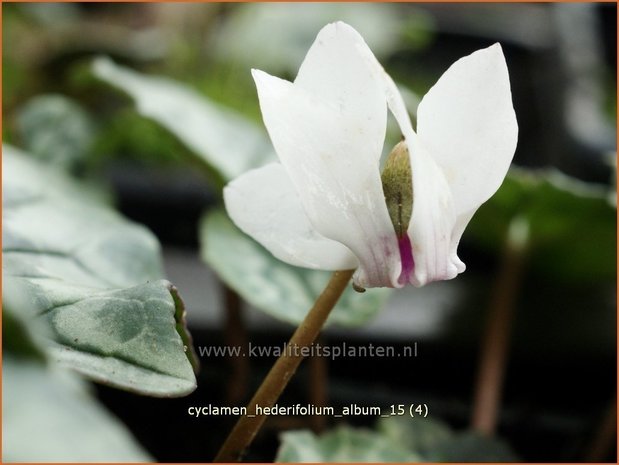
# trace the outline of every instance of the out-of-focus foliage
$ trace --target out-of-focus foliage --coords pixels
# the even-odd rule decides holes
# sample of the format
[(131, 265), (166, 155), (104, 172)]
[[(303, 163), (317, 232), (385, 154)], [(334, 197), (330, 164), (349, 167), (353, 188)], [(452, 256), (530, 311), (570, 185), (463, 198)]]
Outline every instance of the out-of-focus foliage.
[(318, 436), (307, 430), (285, 432), (280, 435), (282, 443), (277, 453), (276, 462), (297, 463), (320, 463), (363, 462), (377, 463), (388, 462), (421, 462), (421, 457), (406, 449), (399, 444), (384, 436), (365, 429), (358, 429), (342, 426), (320, 436)]
[[(247, 301), (275, 318), (295, 324), (299, 324), (329, 280), (330, 272), (309, 270), (292, 266), (281, 262), (251, 238), (240, 231), (222, 211), (213, 211), (203, 217), (200, 230), (203, 258), (231, 288), (235, 290)], [(359, 294), (349, 287), (344, 293), (331, 314), (327, 323), (345, 326), (359, 326), (367, 322), (380, 311), (392, 291), (388, 289), (368, 289), (364, 294)]]
[(450, 428), (445, 424), (438, 420), (430, 420), (426, 418), (414, 418), (393, 416), (388, 418), (381, 418), (378, 422), (377, 427), (377, 431), (410, 450), (416, 451), (423, 456), (430, 454), (435, 450), (440, 443), (449, 439), (453, 434)]
[(598, 282), (602, 280), (614, 280), (616, 273), (616, 208), (608, 199), (608, 188), (588, 184), (568, 177), (556, 171), (546, 171), (534, 172), (521, 169), (512, 169), (498, 192), (478, 211), (467, 230), (466, 237), (475, 239), (479, 245), (494, 251), (501, 250), (505, 241), (509, 225), (516, 216), (527, 222), (530, 228), (528, 251), (530, 267), (534, 270), (562, 280), (588, 282)]
[(227, 21), (217, 30), (217, 46), (215, 50), (216, 57), (221, 61), (231, 61), (247, 68), (259, 68), (267, 70), (273, 74), (286, 74), (294, 76), (309, 46), (320, 29), (326, 24), (339, 20), (350, 24), (358, 30), (378, 57), (384, 56), (401, 47), (403, 36), (407, 49), (416, 49), (424, 46), (429, 39), (431, 30), (431, 18), (421, 10), (412, 15), (400, 15), (397, 7), (387, 8), (380, 4), (364, 3), (349, 4), (345, 3), (308, 3), (296, 4), (290, 3), (268, 4), (255, 3), (246, 5), (233, 11)]
[(77, 102), (60, 95), (41, 95), (30, 100), (20, 110), (17, 117), (17, 128), (20, 141), (25, 149), (31, 154), (45, 161), (69, 168), (76, 166), (83, 157), (89, 154), (94, 138), (95, 132), (92, 119)]
[(210, 166), (217, 170), (225, 180), (231, 179), (254, 167), (260, 166), (273, 159), (274, 155), (265, 133), (250, 121), (230, 110), (217, 105), (186, 87), (164, 78), (144, 76), (136, 72), (119, 66), (108, 60), (100, 59), (94, 63), (93, 69), (97, 76), (122, 89), (134, 98), (139, 112), (143, 115), (153, 119), (177, 136), (181, 140)]
[(318, 436), (308, 431), (294, 431), (281, 434), (281, 444), (276, 458), (276, 462), (359, 462), (363, 463), (376, 462), (511, 462), (519, 461), (508, 445), (501, 440), (493, 438), (487, 438), (472, 432), (455, 432), (441, 422), (424, 418), (414, 418), (393, 416), (379, 419), (377, 430), (358, 429), (342, 426)]
[(129, 161), (143, 165), (160, 167), (170, 165), (181, 165), (191, 159), (193, 155), (182, 143), (156, 122), (145, 118), (133, 108), (124, 108), (116, 111), (112, 117), (106, 120), (105, 124), (101, 126), (94, 145), (92, 162), (96, 162), (100, 165), (108, 163), (113, 160), (127, 163)]
[(153, 460), (134, 440), (123, 424), (97, 404), (84, 383), (72, 373), (30, 362), (17, 361), (5, 353), (3, 359), (3, 404), (2, 417), (3, 423), (2, 446), (3, 462), (145, 462)]
[(318, 3), (258, 3), (232, 7), (225, 10), (223, 21), (211, 21), (213, 26), (207, 36), (205, 53), (208, 61), (204, 69), (204, 76), (190, 81), (215, 100), (238, 110), (259, 122), (260, 116), (255, 88), (250, 72), (250, 68), (257, 68), (281, 77), (292, 80), (317, 32), (327, 23), (342, 20), (354, 26), (364, 37), (374, 52), (381, 60), (403, 49), (412, 50), (422, 50), (433, 38), (432, 18), (423, 11), (409, 4), (405, 8), (407, 13), (402, 15), (403, 8), (398, 5), (379, 5), (368, 3)]
[(394, 441), (419, 454), (426, 462), (512, 462), (519, 460), (507, 443), (498, 438), (488, 438), (472, 431), (455, 431), (439, 420), (426, 418), (412, 418), (405, 416), (393, 416), (380, 419), (376, 427), (378, 431)]
[[(35, 77), (27, 68), (18, 53), (6, 53), (6, 47), (3, 51), (2, 68), (2, 76), (3, 116), (6, 117), (5, 110), (14, 106), (19, 99), (23, 98)], [(3, 48), (8, 41), (15, 42), (19, 37), (24, 37), (27, 31), (22, 16), (15, 8), (5, 8), (3, 10), (2, 26), (3, 24)], [(7, 130), (6, 125), (3, 125), (3, 132)]]
[(189, 335), (184, 327), (182, 303), (170, 283), (162, 280), (162, 268), (158, 241), (144, 228), (128, 222), (100, 201), (100, 197), (85, 185), (75, 182), (63, 173), (7, 146), (3, 146), (3, 270), (5, 274), (5, 285), (18, 286), (28, 295), (31, 309), (30, 318), (43, 319), (49, 323), (51, 339), (48, 345), (53, 359), (99, 381), (146, 394), (161, 396), (185, 395), (195, 389), (196, 383), (191, 363), (193, 352), (187, 350)]

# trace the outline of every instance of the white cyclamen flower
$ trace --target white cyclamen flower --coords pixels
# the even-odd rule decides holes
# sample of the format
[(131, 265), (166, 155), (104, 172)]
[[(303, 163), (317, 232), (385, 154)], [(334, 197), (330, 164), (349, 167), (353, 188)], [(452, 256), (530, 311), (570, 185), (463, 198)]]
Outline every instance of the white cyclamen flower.
[[(422, 99), (417, 112), (417, 133), (413, 129), (400, 93), (359, 34), (349, 25), (339, 22), (323, 27), (310, 49), (293, 84), (258, 70), (251, 70), (257, 86), (263, 119), (280, 161), (246, 173), (227, 185), (223, 193), (227, 210), (234, 222), (281, 260), (302, 267), (327, 270), (356, 269), (353, 280), (358, 287), (401, 287), (408, 283), (419, 287), (431, 281), (451, 279), (466, 268), (457, 255), (457, 247), (464, 229), (479, 206), (494, 194), (503, 181), (515, 151), (518, 129), (512, 103), (508, 71), (499, 43), (456, 61)], [(399, 160), (381, 182), (380, 163), (387, 125), (387, 108), (394, 116), (404, 137), (390, 158)]]

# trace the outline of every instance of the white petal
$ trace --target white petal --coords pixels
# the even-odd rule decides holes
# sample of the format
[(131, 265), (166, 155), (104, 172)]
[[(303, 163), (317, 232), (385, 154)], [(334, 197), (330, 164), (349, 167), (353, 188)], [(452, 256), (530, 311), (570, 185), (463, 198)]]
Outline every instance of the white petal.
[(412, 247), (414, 262), (413, 274), (409, 278), (410, 282), (416, 286), (422, 286), (431, 281), (451, 279), (464, 270), (463, 265), (455, 253), (452, 237), (457, 221), (454, 206), (454, 200), (446, 180), (441, 170), (418, 141), (413, 140), (409, 147), (413, 185), (413, 209), (408, 231)]
[(397, 242), (384, 199), (379, 170), (379, 163), (386, 121), (386, 105), (380, 89), (366, 67), (366, 73), (361, 69), (355, 79), (366, 82), (368, 92), (374, 88), (379, 96), (367, 96), (375, 108), (370, 120), (358, 117), (356, 105), (349, 109), (345, 99), (333, 101), (260, 71), (253, 71), (258, 91), (264, 121), (278, 155), (293, 183), (314, 228), (324, 236), (345, 244), (359, 260), (359, 267), (354, 277), (356, 283), (363, 287), (396, 286), (401, 267)]
[(423, 98), (419, 106), (417, 116), (417, 133), (420, 141), (443, 171), (452, 191), (457, 214), (471, 214), (496, 191), (502, 182), (513, 157), (516, 146), (518, 129), (512, 102), (508, 72), (502, 50), (498, 43), (488, 48), (480, 50), (455, 62)]
[[(335, 22), (322, 28), (308, 52), (300, 68), (294, 84), (312, 94), (319, 96), (324, 100), (354, 116), (359, 130), (367, 133), (384, 134), (386, 130), (385, 101), (381, 88), (382, 84), (370, 74), (367, 65), (367, 54), (373, 55), (371, 51), (359, 33), (350, 26), (342, 22)], [(367, 152), (373, 156), (381, 157), (384, 137), (374, 137), (365, 141), (374, 144)]]
[(300, 200), (290, 180), (281, 164), (274, 163), (245, 173), (228, 184), (224, 189), (224, 199), (227, 211), (231, 218), (238, 227), (257, 241), (279, 259), (293, 265), (316, 269), (332, 270), (351, 269), (356, 268), (357, 261), (352, 252), (343, 245), (320, 235), (311, 225), (304, 211)]
[(376, 82), (380, 82), (383, 99), (386, 99), (389, 109), (395, 118), (405, 139), (410, 142), (411, 140), (415, 139), (416, 135), (413, 129), (407, 109), (403, 98), (399, 90), (394, 82), (384, 69), (370, 50), (367, 48), (359, 48), (359, 53), (363, 56), (367, 69), (373, 76)]

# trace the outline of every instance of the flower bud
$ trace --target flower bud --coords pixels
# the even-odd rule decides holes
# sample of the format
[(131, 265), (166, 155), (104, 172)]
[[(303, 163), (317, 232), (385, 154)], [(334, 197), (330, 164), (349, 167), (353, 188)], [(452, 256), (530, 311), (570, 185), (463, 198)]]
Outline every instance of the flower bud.
[(381, 177), (382, 185), (388, 212), (398, 238), (403, 237), (407, 232), (412, 213), (413, 194), (412, 177), (408, 148), (405, 141), (403, 140), (396, 145), (387, 158)]

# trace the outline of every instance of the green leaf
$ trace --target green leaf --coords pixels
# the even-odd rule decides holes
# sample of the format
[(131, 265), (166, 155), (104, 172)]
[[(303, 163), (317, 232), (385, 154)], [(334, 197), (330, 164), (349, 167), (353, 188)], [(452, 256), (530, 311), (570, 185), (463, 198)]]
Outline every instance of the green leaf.
[(386, 418), (380, 418), (377, 427), (378, 431), (392, 441), (421, 456), (423, 461), (438, 462), (510, 462), (519, 460), (508, 445), (503, 441), (497, 438), (488, 438), (471, 431), (455, 432), (441, 421), (428, 418), (411, 418), (407, 416), (393, 416)]
[(440, 421), (420, 418), (400, 417), (380, 418), (377, 431), (340, 426), (319, 436), (305, 430), (286, 432), (280, 435), (281, 444), (276, 457), (276, 462), (472, 462), (511, 462), (519, 460), (508, 445), (500, 439), (483, 437), (473, 432), (454, 432)]
[(93, 149), (94, 157), (97, 157), (97, 162), (107, 163), (113, 160), (117, 160), (121, 163), (134, 163), (148, 167), (154, 166), (160, 169), (170, 166), (185, 165), (195, 155), (173, 135), (158, 123), (139, 114), (135, 108), (128, 107), (117, 110), (101, 125), (96, 142)]
[(82, 199), (85, 203), (100, 204), (104, 205), (109, 203), (109, 196), (104, 192), (95, 188), (91, 185), (74, 181), (62, 170), (40, 164), (35, 163), (30, 155), (4, 143), (2, 148), (3, 162), (11, 171), (12, 176), (3, 174), (3, 205), (9, 208), (44, 198), (52, 202), (56, 199), (61, 201), (69, 199)]
[[(243, 233), (234, 225), (223, 211), (213, 211), (206, 214), (201, 221), (200, 234), (202, 258), (215, 270), (223, 281), (237, 292), (248, 302), (276, 318), (297, 325), (301, 322), (329, 280), (331, 273), (300, 268), (283, 263), (252, 239)], [(364, 294), (359, 294), (349, 287), (344, 293), (328, 320), (328, 324), (335, 324), (345, 326), (361, 326), (376, 315), (390, 294), (389, 289), (368, 289)]]
[(88, 152), (94, 140), (94, 129), (93, 124), (87, 113), (74, 101), (60, 95), (42, 95), (29, 100), (19, 112), (17, 118), (17, 129), (24, 147), (33, 155), (45, 161), (67, 167), (75, 166)]
[(424, 459), (433, 462), (494, 462), (498, 463), (511, 462), (519, 462), (519, 459), (507, 444), (502, 439), (486, 437), (474, 432), (464, 432), (456, 434), (451, 438), (438, 442), (433, 449), (426, 452)]
[(512, 169), (499, 190), (476, 214), (468, 227), (464, 237), (497, 252), (503, 247), (509, 225), (516, 216), (526, 220), (529, 226), (529, 265), (535, 270), (562, 280), (596, 282), (603, 280), (614, 280), (616, 275), (616, 207), (609, 202), (609, 193), (607, 188), (582, 182), (555, 171), (529, 171), (522, 169)]
[(147, 76), (115, 64), (110, 59), (100, 58), (93, 63), (93, 72), (99, 78), (129, 94), (135, 101), (138, 110), (143, 116), (153, 119), (171, 132), (226, 180), (236, 177), (248, 170), (262, 165), (275, 159), (274, 153), (265, 131), (240, 115), (209, 100), (204, 96), (170, 79)]
[(5, 286), (21, 286), (30, 298), (29, 317), (47, 322), (50, 330), (50, 351), (52, 358), (98, 381), (141, 393), (158, 396), (178, 396), (187, 394), (195, 389), (196, 383), (192, 365), (195, 361), (189, 335), (184, 326), (182, 302), (172, 284), (163, 280), (159, 244), (149, 231), (124, 219), (105, 204), (97, 194), (49, 166), (44, 165), (9, 147), (3, 146), (3, 264), (6, 277)]
[(96, 403), (81, 380), (71, 373), (37, 363), (18, 361), (11, 356), (3, 356), (2, 462), (145, 462), (153, 460), (134, 440), (123, 424)]
[(294, 462), (298, 463), (319, 462), (329, 462), (333, 463), (346, 462), (418, 462), (421, 458), (417, 455), (407, 450), (397, 443), (382, 435), (369, 430), (352, 428), (343, 426), (320, 436), (315, 435), (308, 431), (299, 431), (285, 432), (280, 435), (281, 444), (276, 457), (276, 462)]
[(427, 418), (416, 418), (412, 419), (406, 416), (392, 416), (388, 417), (381, 417), (377, 425), (377, 430), (394, 442), (400, 445), (423, 456), (427, 455), (429, 451), (436, 449), (437, 445), (446, 440), (452, 437), (453, 433), (449, 427), (440, 421)]
[(60, 301), (39, 314), (46, 317), (53, 329), (55, 344), (50, 344), (50, 352), (53, 358), (62, 365), (75, 369), (97, 381), (140, 393), (159, 396), (188, 394), (195, 389), (195, 382), (191, 365), (187, 363), (184, 347), (175, 328), (177, 323), (175, 319), (176, 306), (171, 293), (171, 285), (165, 281), (158, 281), (127, 289), (97, 293), (85, 292), (83, 297), (72, 296), (76, 299), (67, 305)]

